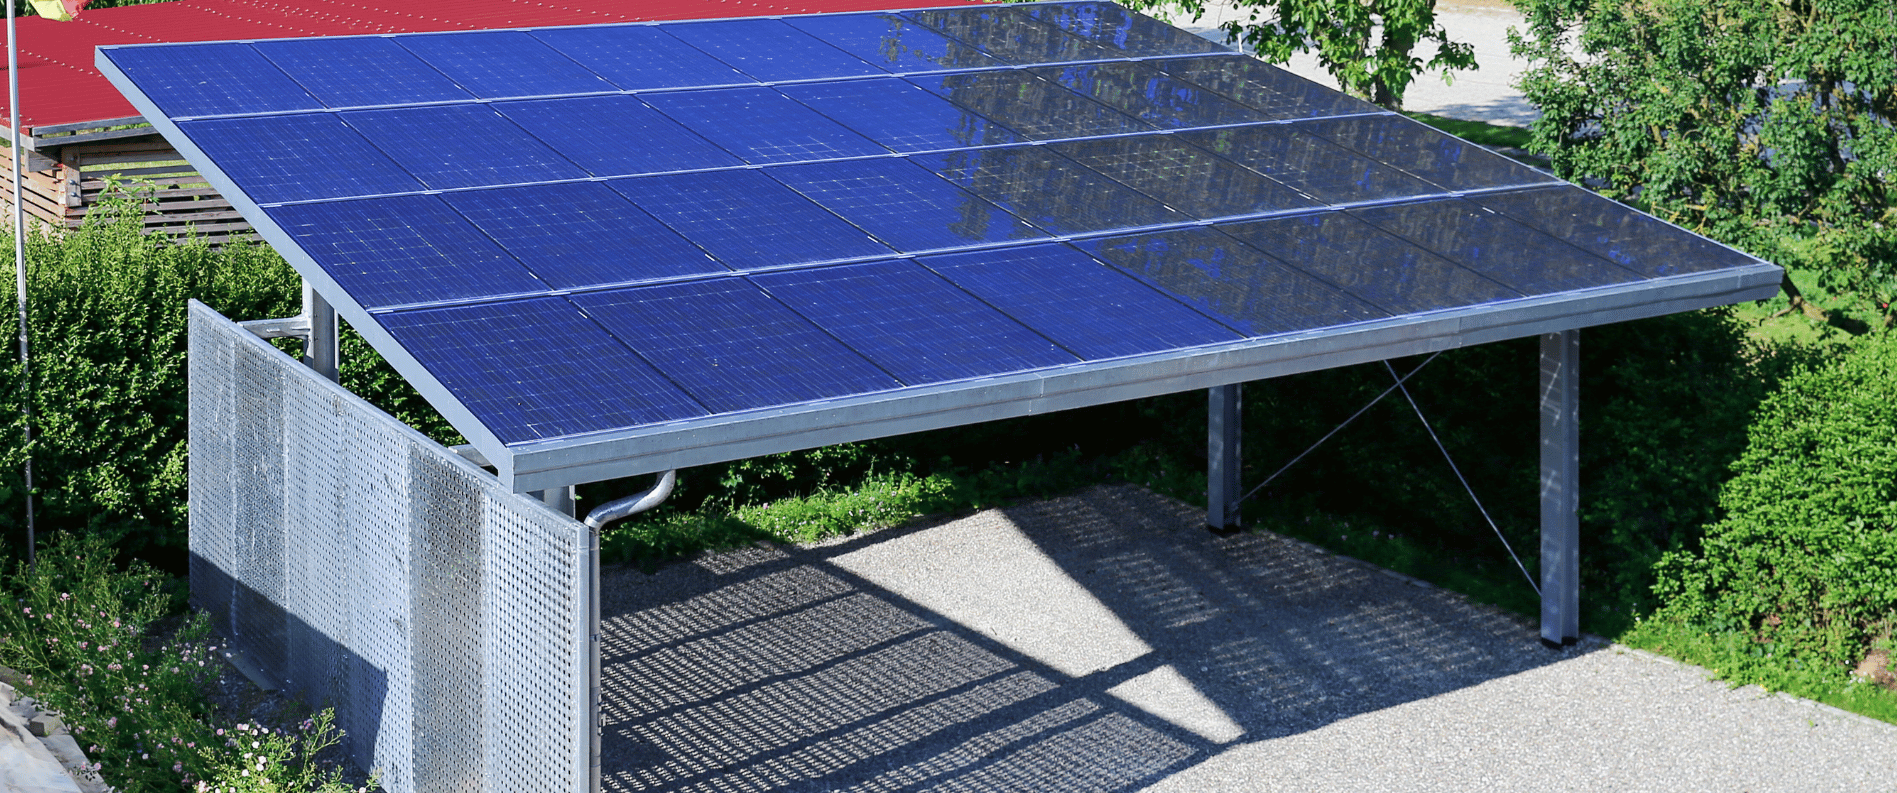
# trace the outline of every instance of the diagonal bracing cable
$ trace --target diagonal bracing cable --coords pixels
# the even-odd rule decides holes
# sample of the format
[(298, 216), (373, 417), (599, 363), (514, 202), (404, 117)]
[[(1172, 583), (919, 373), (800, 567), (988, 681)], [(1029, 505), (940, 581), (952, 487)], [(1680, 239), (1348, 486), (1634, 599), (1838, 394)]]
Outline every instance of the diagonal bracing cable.
[(1250, 498), (1350, 424), (1402, 385), (1404, 381), (1415, 375), (1442, 353), (1440, 351), (1433, 354), (1415, 367), (1409, 373), (1398, 378), (1397, 384), (1387, 388), (1372, 400), (1269, 476), (1262, 482), (1239, 498), (1234, 504), (1241, 503)]
[(1521, 561), (1512, 547), (1488, 513), (1413, 398), (1404, 383), (1406, 377), (1400, 377), (1386, 359), (1383, 364), (1396, 380), (1393, 388), (1401, 391), (1433, 441), (1478, 509), (1536, 593), (1540, 596), (1540, 589)]

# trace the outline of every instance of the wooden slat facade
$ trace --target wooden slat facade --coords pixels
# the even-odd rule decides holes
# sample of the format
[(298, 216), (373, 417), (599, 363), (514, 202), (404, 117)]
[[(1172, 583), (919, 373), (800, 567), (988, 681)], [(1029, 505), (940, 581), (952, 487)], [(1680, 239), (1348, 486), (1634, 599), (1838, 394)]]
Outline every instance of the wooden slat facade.
[[(69, 136), (80, 140), (60, 146), (63, 137), (35, 137), (28, 152), (24, 186), (27, 215), (54, 228), (77, 228), (98, 203), (115, 177), (123, 187), (139, 190), (144, 197), (145, 231), (183, 235), (189, 226), (213, 246), (250, 231), (248, 223), (157, 133), (98, 139), (82, 129)], [(11, 201), (11, 159), (0, 145), (0, 201)]]

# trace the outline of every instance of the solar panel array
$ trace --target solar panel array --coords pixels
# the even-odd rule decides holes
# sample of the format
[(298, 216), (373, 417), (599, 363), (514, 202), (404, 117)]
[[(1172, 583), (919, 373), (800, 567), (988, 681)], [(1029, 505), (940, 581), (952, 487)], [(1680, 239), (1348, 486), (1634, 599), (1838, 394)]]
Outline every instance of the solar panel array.
[(311, 262), (387, 333), (503, 443), (513, 444), (1194, 348), (1758, 264), (1753, 260), (1495, 154), (1106, 2), (1071, 2), (739, 20), (103, 49), (101, 54), (225, 177)]

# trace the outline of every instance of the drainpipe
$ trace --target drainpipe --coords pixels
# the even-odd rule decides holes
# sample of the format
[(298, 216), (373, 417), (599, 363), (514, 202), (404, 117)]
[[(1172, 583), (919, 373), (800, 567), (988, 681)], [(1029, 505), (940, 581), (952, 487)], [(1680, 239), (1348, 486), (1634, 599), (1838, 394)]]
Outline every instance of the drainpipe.
[(658, 482), (651, 488), (635, 495), (605, 503), (590, 511), (585, 520), (589, 530), (587, 553), (589, 616), (589, 703), (593, 724), (589, 765), (590, 790), (596, 793), (602, 790), (602, 774), (601, 761), (603, 718), (601, 689), (600, 572), (601, 531), (606, 524), (650, 509), (664, 501), (673, 491), (676, 481), (676, 470), (669, 470), (661, 474)]

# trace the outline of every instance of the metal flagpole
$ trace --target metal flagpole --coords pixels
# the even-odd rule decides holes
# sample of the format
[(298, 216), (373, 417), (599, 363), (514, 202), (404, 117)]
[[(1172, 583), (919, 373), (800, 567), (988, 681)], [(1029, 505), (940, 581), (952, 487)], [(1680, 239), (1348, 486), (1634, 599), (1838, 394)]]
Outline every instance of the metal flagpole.
[(36, 566), (31, 447), (33, 416), (31, 377), (28, 354), (28, 312), (24, 238), (25, 226), (22, 199), (21, 171), (23, 167), (19, 115), (19, 91), (17, 41), (13, 0), (5, 0), (6, 10), (10, 148), (12, 160), (12, 203), (14, 250), (18, 314), (24, 439), (28, 449), (24, 465), (24, 478), (27, 536), (27, 557), (30, 567)]

